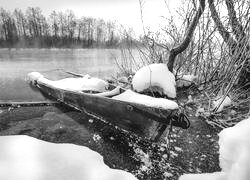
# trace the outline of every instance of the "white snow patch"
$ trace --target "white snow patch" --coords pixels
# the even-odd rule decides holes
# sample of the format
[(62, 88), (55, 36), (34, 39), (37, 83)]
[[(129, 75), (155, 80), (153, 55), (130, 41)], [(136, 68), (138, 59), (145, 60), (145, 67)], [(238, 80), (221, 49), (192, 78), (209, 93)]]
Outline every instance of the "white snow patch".
[(166, 109), (178, 109), (178, 104), (174, 101), (162, 98), (156, 98), (149, 96), (137, 93), (131, 90), (126, 90), (126, 91), (119, 95), (112, 97), (114, 99), (122, 101), (136, 103), (151, 107)]
[(179, 155), (173, 151), (170, 151), (170, 155), (173, 157), (177, 157)]
[(110, 91), (103, 92), (94, 94), (95, 95), (105, 97), (109, 97), (120, 94), (121, 88), (122, 87), (118, 86), (116, 88)]
[(101, 136), (97, 134), (94, 134), (93, 136), (93, 140), (96, 142), (98, 142), (101, 138)]
[(145, 66), (138, 70), (134, 76), (132, 80), (132, 84), (135, 91), (140, 92), (151, 87), (156, 86), (161, 87), (163, 90), (165, 95), (166, 95), (171, 98), (175, 98), (176, 97), (175, 78), (173, 74), (169, 71), (166, 65), (167, 64), (163, 64), (159, 63), (161, 64), (153, 64)]
[[(223, 97), (221, 97), (215, 101), (213, 101), (214, 108), (217, 108), (216, 112), (221, 112), (224, 108), (225, 107), (230, 106), (232, 103), (231, 99), (227, 96), (226, 96), (224, 100), (223, 99)], [(223, 100), (223, 102), (221, 101)]]
[(168, 159), (169, 155), (168, 157), (168, 154), (164, 154), (161, 156), (165, 159)]
[(194, 101), (191, 95), (188, 96), (188, 101), (186, 102), (187, 104), (190, 103), (194, 103)]
[(173, 174), (168, 172), (166, 172), (162, 175), (164, 175), (164, 177), (168, 178), (173, 176)]
[(230, 113), (232, 116), (236, 115), (238, 113), (234, 110), (231, 110)]
[(220, 166), (222, 170), (221, 172), (212, 173), (204, 174), (189, 174), (181, 176), (178, 180), (201, 180), (199, 179), (206, 180), (250, 180), (250, 138), (249, 140), (250, 134), (250, 116), (249, 118), (240, 122), (233, 127), (227, 128), (222, 131), (219, 135), (220, 155)]
[(187, 87), (191, 85), (191, 84), (195, 82), (195, 81), (198, 77), (194, 75), (184, 75), (179, 79), (177, 80), (176, 85), (178, 87)]
[(183, 151), (182, 148), (175, 146), (174, 149), (179, 152), (182, 152)]
[(112, 169), (104, 164), (102, 156), (86, 147), (70, 144), (56, 144), (43, 141), (27, 136), (22, 135), (20, 136), (0, 136), (0, 143), (1, 150), (0, 157), (0, 179), (5, 180), (47, 180), (51, 179), (56, 180), (70, 180), (68, 179), (81, 180), (85, 179), (88, 180), (136, 180), (136, 178), (131, 174), (125, 171)]
[(51, 86), (57, 88), (65, 90), (76, 91), (82, 91), (86, 90), (93, 91), (103, 92), (107, 91), (108, 85), (109, 84), (105, 81), (101, 79), (93, 77), (88, 76), (90, 75), (85, 75), (84, 77), (80, 78), (67, 78), (55, 81), (50, 80), (46, 78), (41, 74), (38, 72), (33, 72), (28, 74), (28, 80), (32, 82), (37, 81), (37, 82), (46, 84)]
[(198, 107), (198, 109), (196, 111), (195, 116), (198, 117), (204, 114), (205, 112), (205, 111), (204, 107)]
[(140, 158), (138, 159), (142, 162), (142, 166), (141, 164), (139, 171), (142, 172), (148, 172), (153, 168), (152, 163), (150, 159), (149, 154), (148, 154), (144, 152), (139, 148), (135, 148), (134, 151), (137, 158)]
[(183, 175), (178, 179), (181, 180), (225, 180), (224, 177), (225, 179), (225, 174), (220, 172), (217, 172), (213, 173), (208, 173), (198, 174), (192, 175), (194, 174), (187, 174)]
[(38, 80), (40, 78), (44, 78), (44, 77), (41, 73), (37, 72), (30, 72), (32, 73), (28, 73), (27, 78), (27, 80), (32, 82)]

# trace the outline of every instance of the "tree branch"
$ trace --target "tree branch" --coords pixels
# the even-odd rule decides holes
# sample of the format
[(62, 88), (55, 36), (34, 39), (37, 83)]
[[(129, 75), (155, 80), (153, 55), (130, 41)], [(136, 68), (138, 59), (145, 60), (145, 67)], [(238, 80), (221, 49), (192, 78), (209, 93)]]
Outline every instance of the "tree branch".
[(236, 44), (236, 42), (230, 35), (230, 34), (224, 27), (216, 10), (214, 4), (214, 0), (208, 0), (209, 7), (211, 14), (213, 20), (217, 28), (223, 39), (227, 44), (230, 48), (231, 46)]
[(234, 8), (234, 4), (232, 0), (225, 0), (228, 11), (229, 21), (231, 25), (233, 32), (237, 40), (240, 41), (244, 36), (245, 38), (245, 33), (242, 25), (240, 24), (236, 15), (236, 12)]
[(178, 46), (170, 50), (169, 58), (167, 66), (168, 66), (169, 71), (173, 72), (173, 68), (176, 56), (185, 50), (188, 46), (191, 40), (195, 29), (198, 23), (199, 19), (201, 16), (205, 8), (205, 0), (200, 0), (200, 3), (199, 8), (194, 17), (188, 28), (187, 32), (185, 36), (185, 38), (182, 43)]

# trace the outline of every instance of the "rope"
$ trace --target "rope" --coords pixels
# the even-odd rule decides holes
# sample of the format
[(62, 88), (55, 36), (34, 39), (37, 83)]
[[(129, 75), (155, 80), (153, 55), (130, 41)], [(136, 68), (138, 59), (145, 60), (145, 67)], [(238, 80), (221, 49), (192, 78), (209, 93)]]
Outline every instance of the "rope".
[(169, 129), (167, 133), (166, 139), (167, 141), (167, 145), (166, 149), (168, 153), (168, 158), (167, 158), (169, 161), (170, 157), (171, 143), (171, 136), (173, 125), (172, 117), (170, 120)]

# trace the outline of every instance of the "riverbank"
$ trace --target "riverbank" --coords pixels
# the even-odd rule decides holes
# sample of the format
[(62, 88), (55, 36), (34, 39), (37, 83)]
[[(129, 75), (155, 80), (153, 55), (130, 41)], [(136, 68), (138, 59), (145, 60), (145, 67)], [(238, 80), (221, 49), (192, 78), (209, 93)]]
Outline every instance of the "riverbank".
[(81, 113), (60, 105), (53, 106), (2, 108), (0, 110), (0, 135), (28, 135), (46, 141), (57, 143), (70, 143), (89, 147), (93, 150), (101, 154), (104, 158), (104, 162), (109, 166), (113, 168), (122, 169), (133, 173), (140, 179), (164, 179), (166, 178), (176, 180), (181, 174), (186, 173), (214, 172), (219, 170), (218, 159), (218, 141), (217, 131), (212, 128), (203, 121), (195, 117), (190, 117), (191, 123), (191, 127), (187, 130), (181, 130), (174, 127), (171, 140), (170, 158), (168, 158), (166, 150), (166, 142), (163, 142), (156, 147), (152, 144), (145, 143), (134, 137), (129, 136), (126, 134), (103, 123), (98, 120)]

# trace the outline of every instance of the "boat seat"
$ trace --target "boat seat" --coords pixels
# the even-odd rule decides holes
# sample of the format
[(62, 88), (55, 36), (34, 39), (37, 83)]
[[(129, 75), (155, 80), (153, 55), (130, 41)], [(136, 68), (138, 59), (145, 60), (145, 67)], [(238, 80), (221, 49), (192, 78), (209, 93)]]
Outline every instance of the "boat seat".
[(103, 92), (101, 93), (97, 93), (93, 95), (95, 95), (105, 97), (111, 97), (117, 95), (118, 95), (122, 92), (122, 88), (119, 86), (117, 86), (117, 87), (110, 91)]

